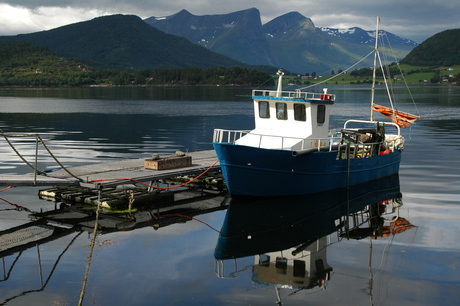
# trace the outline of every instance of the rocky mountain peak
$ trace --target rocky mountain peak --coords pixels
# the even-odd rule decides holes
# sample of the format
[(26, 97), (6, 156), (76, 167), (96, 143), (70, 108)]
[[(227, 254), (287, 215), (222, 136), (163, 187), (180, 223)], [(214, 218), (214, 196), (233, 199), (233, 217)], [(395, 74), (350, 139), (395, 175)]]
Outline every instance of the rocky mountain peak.
[(271, 36), (275, 36), (294, 30), (300, 30), (315, 31), (315, 27), (311, 19), (304, 16), (298, 12), (292, 12), (285, 14), (274, 19), (264, 25), (264, 32)]

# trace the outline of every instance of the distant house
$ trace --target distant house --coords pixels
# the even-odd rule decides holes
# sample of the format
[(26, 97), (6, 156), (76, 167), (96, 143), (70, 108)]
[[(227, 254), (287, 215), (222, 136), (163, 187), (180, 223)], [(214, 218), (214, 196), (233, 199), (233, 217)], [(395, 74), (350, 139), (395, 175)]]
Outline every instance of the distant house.
[(42, 73), (44, 72), (40, 69), (38, 69), (34, 72), (38, 74), (38, 73)]

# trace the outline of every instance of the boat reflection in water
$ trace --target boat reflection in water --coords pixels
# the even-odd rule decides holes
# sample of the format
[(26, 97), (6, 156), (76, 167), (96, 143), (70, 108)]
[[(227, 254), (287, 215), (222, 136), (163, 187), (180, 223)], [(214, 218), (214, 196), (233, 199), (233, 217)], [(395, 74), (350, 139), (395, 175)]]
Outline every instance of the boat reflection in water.
[(326, 282), (330, 279), (333, 268), (328, 264), (326, 253), (328, 245), (344, 239), (361, 239), (367, 237), (375, 238), (398, 233), (414, 226), (405, 219), (399, 216), (399, 208), (402, 204), (399, 183), (399, 177), (395, 175), (382, 179), (355, 186), (349, 189), (342, 189), (319, 193), (301, 197), (291, 197), (255, 199), (232, 199), (215, 249), (216, 273), (220, 278), (235, 277), (238, 270), (234, 259), (249, 256), (255, 256), (252, 272), (252, 281), (256, 284), (275, 287), (279, 299), (279, 288), (302, 290), (326, 286)]

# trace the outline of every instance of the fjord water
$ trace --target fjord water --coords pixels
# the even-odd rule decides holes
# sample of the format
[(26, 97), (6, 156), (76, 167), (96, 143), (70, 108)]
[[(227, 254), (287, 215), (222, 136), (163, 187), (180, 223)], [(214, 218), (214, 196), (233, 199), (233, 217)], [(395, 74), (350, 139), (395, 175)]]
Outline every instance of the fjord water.
[[(327, 247), (327, 265), (333, 268), (326, 286), (303, 289), (275, 288), (255, 281), (253, 254), (225, 264), (225, 272), (215, 260), (214, 253), (220, 234), (197, 220), (174, 224), (155, 230), (151, 225), (128, 231), (116, 231), (99, 235), (93, 256), (83, 305), (223, 305), (227, 304), (266, 305), (282, 300), (284, 305), (396, 305), (456, 305), (460, 296), (460, 166), (460, 88), (451, 86), (412, 86), (411, 91), (422, 118), (412, 127), (403, 131), (406, 141), (399, 176), (402, 204), (398, 214), (415, 226), (401, 233), (375, 239), (343, 239)], [(249, 87), (120, 87), (114, 88), (24, 89), (14, 88), (0, 88), (0, 129), (9, 134), (39, 133), (59, 160), (67, 166), (71, 166), (129, 158), (148, 158), (154, 153), (167, 155), (178, 151), (212, 150), (212, 133), (214, 128), (249, 129), (253, 127), (253, 110)], [(88, 232), (74, 232), (48, 242), (2, 257), (3, 276), (0, 280), (0, 305), (76, 305), (82, 287), (91, 236)], [(36, 187), (17, 187), (0, 192), (0, 231), (28, 222), (31, 212), (53, 211), (57, 203), (38, 199)], [(368, 118), (369, 88), (360, 86), (331, 86), (328, 91), (338, 96), (333, 112), (331, 128), (339, 128), (348, 117)], [(5, 174), (23, 174), (32, 172), (14, 153), (4, 139), (0, 139), (0, 173)], [(196, 216), (201, 221), (218, 230), (222, 229), (227, 211), (221, 210)], [(31, 138), (11, 139), (17, 148), (27, 159), (32, 160), (35, 152), (35, 140)], [(403, 98), (398, 104), (400, 111), (417, 112), (405, 90), (400, 88)], [(59, 166), (40, 148), (39, 168), (52, 169)], [(255, 225), (271, 220), (261, 208), (251, 216)], [(290, 205), (285, 198), (272, 205)], [(378, 99), (386, 96), (380, 87), (377, 93)]]

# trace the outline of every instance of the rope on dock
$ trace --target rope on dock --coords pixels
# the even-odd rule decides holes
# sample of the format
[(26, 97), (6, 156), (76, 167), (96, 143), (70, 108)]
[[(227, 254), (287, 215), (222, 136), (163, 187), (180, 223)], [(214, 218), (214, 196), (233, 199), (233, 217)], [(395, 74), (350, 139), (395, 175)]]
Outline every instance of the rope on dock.
[(131, 181), (151, 188), (158, 189), (166, 190), (171, 189), (182, 187), (189, 184), (193, 182), (202, 176), (214, 167), (219, 161), (220, 160), (217, 160), (203, 172), (194, 178), (186, 182), (179, 185), (174, 186), (164, 187), (155, 186), (145, 183), (142, 182), (135, 179), (129, 178), (119, 178), (103, 179), (91, 180), (87, 181), (87, 183), (91, 183), (109, 181)]
[(43, 171), (37, 169), (37, 165), (34, 166), (27, 161), (14, 146), (8, 138), (9, 137), (35, 137), (37, 141), (41, 142), (43, 146), (54, 160), (56, 161), (59, 166), (71, 176), (76, 179), (82, 182), (83, 180), (71, 173), (57, 158), (51, 151), (45, 143), (44, 141), (39, 134), (33, 134), (11, 135), (5, 134), (1, 129), (0, 131), (0, 135), (4, 137), (7, 142), (13, 150), (21, 159), (24, 162), (31, 168), (34, 169), (35, 173), (46, 175), (47, 174)]

